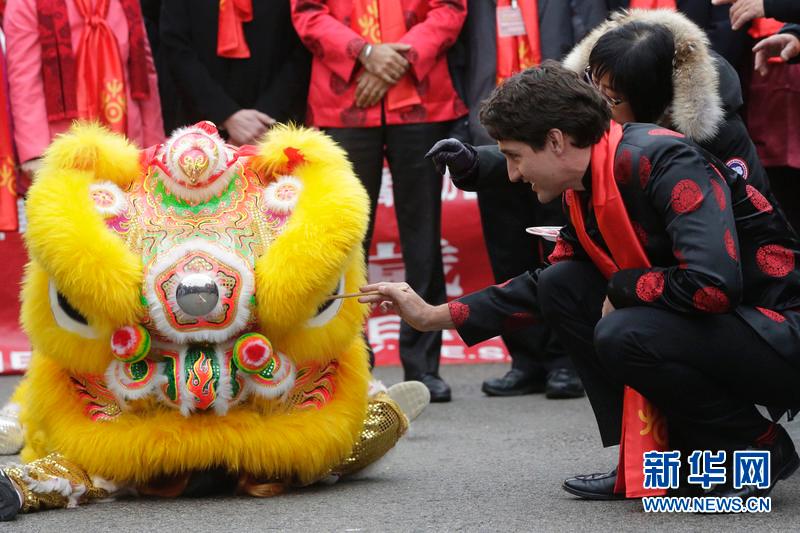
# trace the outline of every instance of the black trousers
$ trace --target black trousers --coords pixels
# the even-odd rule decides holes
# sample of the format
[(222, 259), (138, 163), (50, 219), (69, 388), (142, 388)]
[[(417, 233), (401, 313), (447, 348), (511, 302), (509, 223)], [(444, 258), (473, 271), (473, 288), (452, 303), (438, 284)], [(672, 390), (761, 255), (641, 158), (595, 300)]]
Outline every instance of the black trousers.
[(688, 449), (736, 449), (748, 446), (767, 429), (770, 422), (759, 413), (754, 404), (783, 408), (797, 404), (800, 399), (800, 370), (781, 356), (735, 314), (692, 315), (645, 307), (621, 308), (600, 319), (607, 282), (590, 262), (566, 261), (545, 269), (540, 275), (538, 290), (542, 311), (575, 363), (595, 413), (604, 446), (612, 446), (620, 441), (623, 384), (629, 385), (649, 399), (666, 415), (673, 447)]
[[(532, 226), (559, 226), (565, 223), (563, 211), (559, 200), (544, 205), (540, 203), (528, 184), (510, 182), (502, 187), (482, 190), (477, 193), (484, 239), (496, 284), (540, 267), (552, 249), (552, 245), (545, 245), (544, 241), (525, 232), (525, 228)], [(512, 368), (521, 370), (527, 373), (544, 374), (552, 368), (572, 367), (570, 360), (556, 339), (552, 329), (544, 323), (535, 325), (501, 336), (512, 359)]]
[[(330, 128), (325, 131), (346, 150), (356, 173), (370, 196), (371, 217), (367, 236), (364, 242), (365, 250), (370, 250), (375, 214), (381, 182), (384, 156), (388, 162), (392, 176), (394, 200), (407, 283), (426, 301), (434, 305), (446, 302), (445, 282), (441, 250), (441, 200), (442, 180), (430, 162), (424, 159), (424, 155), (436, 141), (447, 136), (451, 122), (386, 126), (367, 128)], [(418, 332), (402, 321), (400, 330), (399, 349), (406, 380), (419, 378), (426, 373), (438, 375), (441, 346), (441, 332)]]

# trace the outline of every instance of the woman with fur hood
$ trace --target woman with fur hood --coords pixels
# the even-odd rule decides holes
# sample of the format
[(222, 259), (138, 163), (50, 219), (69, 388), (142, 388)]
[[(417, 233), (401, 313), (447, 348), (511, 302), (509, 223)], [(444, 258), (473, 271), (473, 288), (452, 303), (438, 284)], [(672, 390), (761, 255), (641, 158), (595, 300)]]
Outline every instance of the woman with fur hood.
[[(585, 76), (606, 98), (611, 107), (613, 119), (622, 124), (629, 122), (652, 122), (682, 133), (723, 161), (759, 189), (769, 181), (739, 113), (743, 105), (740, 81), (735, 69), (723, 58), (711, 49), (705, 33), (681, 13), (663, 10), (635, 11), (616, 13), (611, 19), (597, 28), (575, 47), (564, 61), (564, 66)], [(622, 53), (635, 43), (647, 41), (639, 53)]]

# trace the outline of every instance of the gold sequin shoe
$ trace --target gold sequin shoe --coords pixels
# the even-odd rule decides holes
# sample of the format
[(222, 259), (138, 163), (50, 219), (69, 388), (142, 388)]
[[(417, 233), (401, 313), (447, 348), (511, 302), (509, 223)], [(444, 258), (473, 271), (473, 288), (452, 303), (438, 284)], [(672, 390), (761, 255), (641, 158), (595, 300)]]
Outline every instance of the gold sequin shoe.
[(385, 393), (378, 393), (369, 403), (363, 430), (349, 457), (340, 465), (332, 470), (332, 474), (339, 476), (349, 475), (362, 470), (382, 457), (391, 449), (408, 429), (408, 419), (396, 402)]
[(59, 454), (55, 453), (24, 465), (12, 465), (3, 467), (4, 474), (16, 485), (22, 496), (21, 512), (26, 513), (46, 509), (75, 507), (79, 504), (94, 500), (108, 498), (111, 494), (108, 489), (113, 487), (100, 487), (106, 483), (94, 482), (82, 468)]
[(430, 403), (430, 391), (424, 384), (418, 381), (406, 381), (390, 386), (387, 392), (389, 396), (400, 408), (410, 422), (417, 418)]
[(22, 448), (24, 441), (23, 429), (19, 421), (19, 406), (15, 403), (8, 403), (0, 411), (0, 455), (17, 455)]

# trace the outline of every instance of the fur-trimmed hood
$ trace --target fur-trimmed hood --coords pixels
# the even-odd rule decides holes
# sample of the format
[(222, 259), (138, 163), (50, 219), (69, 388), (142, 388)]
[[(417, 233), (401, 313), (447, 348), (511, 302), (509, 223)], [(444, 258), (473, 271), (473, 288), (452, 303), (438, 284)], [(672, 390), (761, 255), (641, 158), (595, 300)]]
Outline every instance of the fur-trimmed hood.
[(717, 64), (712, 54), (707, 36), (701, 29), (683, 14), (668, 10), (631, 10), (614, 13), (609, 20), (600, 25), (575, 46), (562, 63), (565, 67), (581, 74), (589, 62), (590, 52), (602, 35), (629, 22), (636, 21), (664, 25), (674, 34), (676, 52), (673, 73), (673, 100), (663, 120), (671, 123), (661, 125), (674, 128), (697, 142), (707, 141), (715, 137), (725, 116), (725, 112), (719, 90), (719, 76)]

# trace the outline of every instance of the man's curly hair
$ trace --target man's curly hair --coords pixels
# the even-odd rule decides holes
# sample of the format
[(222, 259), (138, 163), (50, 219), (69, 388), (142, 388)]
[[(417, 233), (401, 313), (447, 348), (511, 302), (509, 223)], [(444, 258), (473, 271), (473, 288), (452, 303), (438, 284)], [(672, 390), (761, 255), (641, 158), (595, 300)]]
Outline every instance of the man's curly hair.
[(608, 128), (611, 112), (607, 104), (598, 91), (582, 80), (573, 72), (564, 68), (555, 61), (546, 61), (538, 67), (530, 68), (515, 75), (494, 89), (490, 97), (481, 104), (480, 121), (495, 140), (510, 140), (524, 142), (536, 150), (543, 149), (548, 131), (558, 129), (571, 137), (574, 145), (580, 148), (591, 146), (597, 142)]

